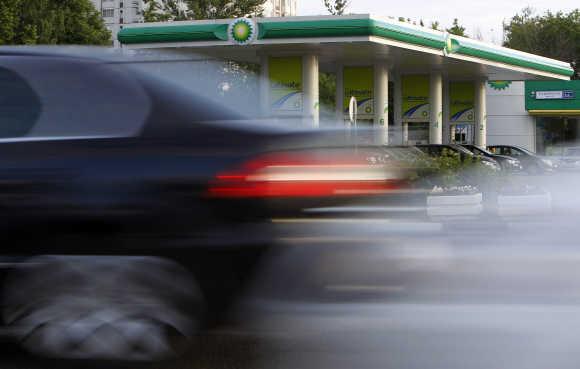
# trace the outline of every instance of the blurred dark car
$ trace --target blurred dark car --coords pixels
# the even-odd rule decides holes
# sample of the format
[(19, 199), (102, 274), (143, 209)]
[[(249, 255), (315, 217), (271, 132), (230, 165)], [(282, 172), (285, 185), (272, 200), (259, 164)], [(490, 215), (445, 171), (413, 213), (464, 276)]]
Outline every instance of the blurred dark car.
[(467, 149), (476, 155), (493, 159), (499, 163), (503, 170), (514, 172), (519, 172), (523, 170), (523, 168), (519, 160), (508, 156), (494, 154), (490, 152), (475, 145), (460, 145)]
[(488, 147), (489, 151), (495, 154), (512, 157), (520, 161), (524, 171), (530, 174), (540, 174), (551, 173), (556, 169), (556, 165), (552, 160), (543, 158), (532, 152), (522, 147), (507, 145), (493, 145)]
[(370, 163), (364, 150), (355, 150), (331, 133), (291, 132), (249, 122), (220, 105), (172, 85), (133, 70), (121, 61), (18, 48), (0, 50), (0, 204), (3, 278), (2, 321), (29, 351), (56, 357), (149, 360), (172, 356), (199, 330), (216, 325), (243, 288), (274, 237), (269, 226), (273, 216), (298, 214), (304, 207), (339, 203), (396, 189), (405, 186), (405, 173), (387, 163)]

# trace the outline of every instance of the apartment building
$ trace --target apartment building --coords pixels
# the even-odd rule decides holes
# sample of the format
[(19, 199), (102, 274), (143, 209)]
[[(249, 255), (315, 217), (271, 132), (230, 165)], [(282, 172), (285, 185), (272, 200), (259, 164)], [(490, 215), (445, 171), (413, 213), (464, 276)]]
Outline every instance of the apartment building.
[(264, 17), (274, 17), (297, 16), (297, 0), (267, 0), (264, 6)]
[(142, 11), (143, 4), (141, 0), (91, 0), (97, 9), (101, 14), (107, 28), (111, 31), (113, 40), (117, 40), (117, 34), (124, 24), (143, 22)]

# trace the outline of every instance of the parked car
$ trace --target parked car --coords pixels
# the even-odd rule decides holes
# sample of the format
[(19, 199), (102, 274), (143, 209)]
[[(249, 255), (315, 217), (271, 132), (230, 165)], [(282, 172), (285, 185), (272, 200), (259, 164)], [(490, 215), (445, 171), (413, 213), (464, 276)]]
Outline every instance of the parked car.
[(475, 145), (469, 144), (460, 145), (467, 149), (476, 155), (493, 159), (500, 164), (503, 170), (511, 172), (519, 172), (523, 170), (523, 168), (519, 160), (508, 156), (494, 154), (487, 150), (481, 148)]
[(524, 171), (530, 174), (544, 174), (553, 172), (557, 166), (552, 160), (541, 157), (531, 151), (519, 146), (505, 145), (494, 145), (488, 146), (488, 150), (494, 154), (512, 157), (520, 161)]
[(279, 214), (298, 214), (306, 206), (341, 203), (405, 186), (405, 172), (387, 163), (369, 163), (363, 150), (355, 150), (343, 139), (344, 134), (290, 131), (253, 123), (208, 99), (131, 69), (127, 63), (100, 57), (62, 53), (50, 49), (0, 48), (0, 230), (2, 234), (2, 320), (23, 346), (33, 352), (54, 357), (150, 360), (170, 356), (200, 330), (217, 325), (252, 276), (253, 270), (274, 239), (270, 226), (271, 218)]
[[(474, 160), (478, 157), (474, 153), (464, 147), (460, 145), (452, 144), (428, 144), (424, 145), (417, 145), (416, 147), (431, 156), (437, 157), (442, 155), (444, 151), (456, 153), (460, 156), (461, 160)], [(481, 163), (495, 170), (501, 170), (501, 166), (499, 164), (495, 159), (487, 157), (480, 157)]]
[[(494, 172), (500, 172), (502, 167), (493, 159), (486, 157), (481, 157), (477, 156), (462, 146), (453, 144), (429, 144), (427, 145), (417, 145), (417, 147), (431, 157), (440, 157), (446, 155), (446, 153), (452, 153), (457, 154), (463, 163), (471, 162), (475, 165), (464, 166), (456, 171), (457, 175), (461, 180), (461, 184), (478, 188), (486, 192), (492, 184), (491, 177), (488, 176), (486, 172), (477, 169), (488, 169)], [(445, 186), (447, 179), (444, 173), (442, 177), (437, 173), (426, 178), (427, 184), (441, 186)]]

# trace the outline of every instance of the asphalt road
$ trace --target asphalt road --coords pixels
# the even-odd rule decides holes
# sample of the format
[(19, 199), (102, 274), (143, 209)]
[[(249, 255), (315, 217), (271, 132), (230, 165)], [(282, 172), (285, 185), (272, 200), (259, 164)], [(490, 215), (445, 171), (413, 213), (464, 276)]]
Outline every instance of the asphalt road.
[(254, 368), (264, 369), (281, 368), (375, 369), (384, 368), (418, 369), (509, 368), (576, 368), (580, 357), (578, 346), (580, 335), (580, 310), (576, 307), (530, 306), (513, 305), (509, 306), (356, 304), (324, 306), (318, 305), (292, 307), (284, 314), (278, 312), (270, 316), (264, 315), (260, 322), (261, 333), (248, 333), (224, 332), (202, 337), (197, 347), (175, 362), (141, 365), (113, 365), (109, 363), (77, 363), (41, 360), (13, 354), (3, 357), (2, 368), (133, 368), (137, 367), (167, 369), (218, 368), (231, 369)]
[(100, 362), (74, 362), (39, 359), (27, 355), (4, 343), (0, 363), (2, 369), (84, 368), (139, 367), (161, 369), (287, 369), (420, 369), (577, 368), (580, 361), (580, 247), (577, 242), (580, 230), (573, 218), (565, 215), (580, 210), (580, 196), (574, 196), (580, 184), (580, 173), (558, 173), (550, 176), (519, 176), (515, 180), (540, 186), (551, 191), (558, 219), (554, 223), (549, 216), (501, 223), (480, 221), (466, 223), (462, 221), (445, 223), (420, 220), (359, 219), (289, 220), (280, 224), (286, 232), (280, 241), (284, 248), (273, 256), (261, 279), (267, 286), (257, 284), (256, 291), (240, 307), (234, 323), (199, 337), (193, 347), (182, 357), (172, 362), (141, 365)]

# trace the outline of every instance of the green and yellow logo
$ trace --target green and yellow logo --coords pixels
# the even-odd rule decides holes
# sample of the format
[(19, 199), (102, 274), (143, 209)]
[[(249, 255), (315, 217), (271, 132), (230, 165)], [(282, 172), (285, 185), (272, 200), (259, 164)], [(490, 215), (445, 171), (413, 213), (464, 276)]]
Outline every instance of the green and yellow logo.
[(454, 39), (449, 35), (447, 35), (447, 38), (445, 44), (445, 52), (448, 54), (454, 53), (461, 48), (460, 42)]
[(254, 24), (250, 19), (245, 18), (241, 18), (233, 21), (229, 26), (228, 33), (228, 37), (230, 41), (236, 44), (241, 45), (245, 45), (249, 44), (254, 41), (256, 33), (256, 28)]
[(512, 83), (512, 81), (488, 81), (488, 85), (495, 90), (500, 91), (505, 90), (510, 87), (510, 86)]

